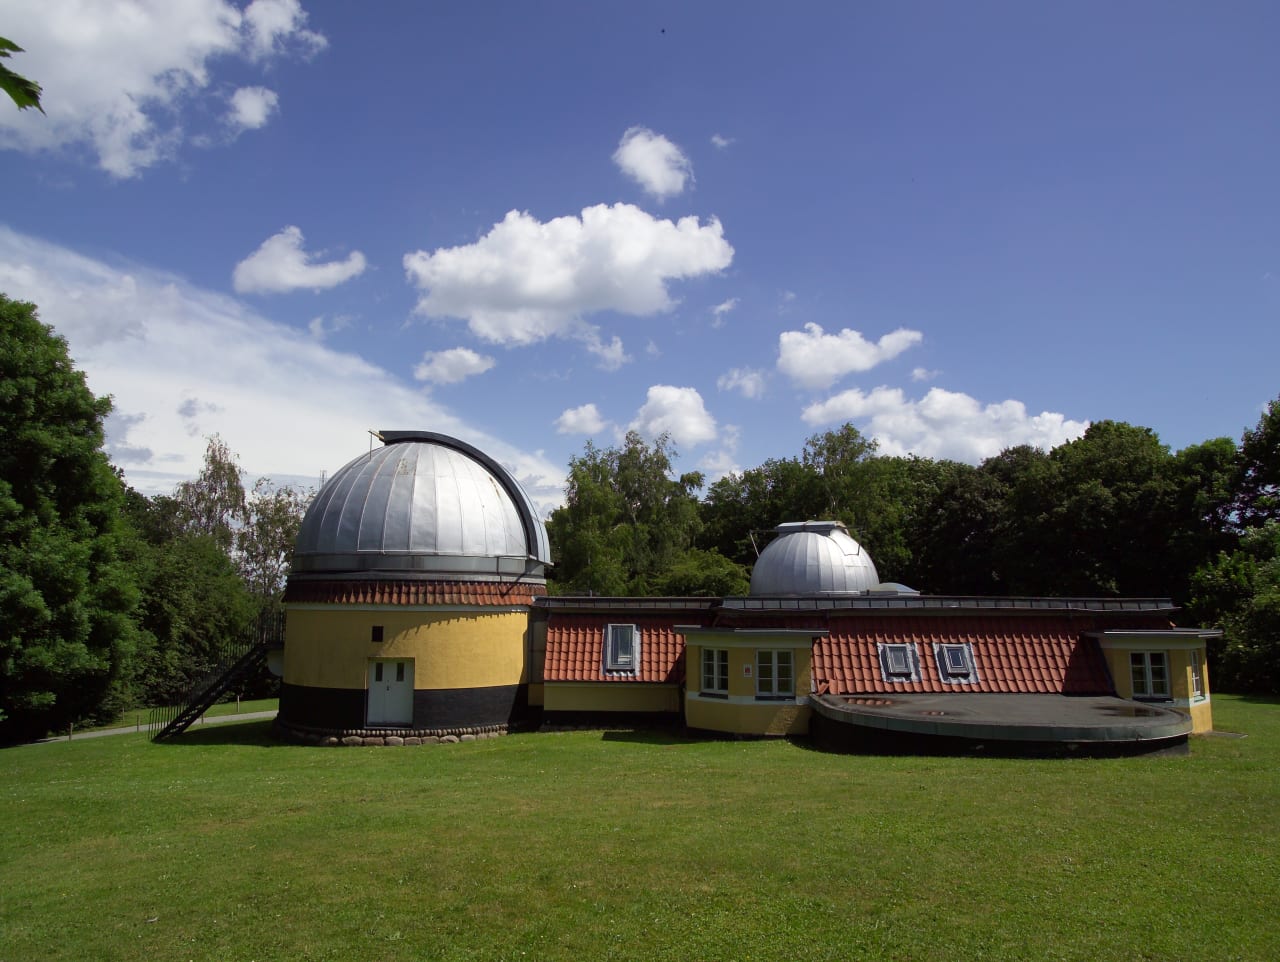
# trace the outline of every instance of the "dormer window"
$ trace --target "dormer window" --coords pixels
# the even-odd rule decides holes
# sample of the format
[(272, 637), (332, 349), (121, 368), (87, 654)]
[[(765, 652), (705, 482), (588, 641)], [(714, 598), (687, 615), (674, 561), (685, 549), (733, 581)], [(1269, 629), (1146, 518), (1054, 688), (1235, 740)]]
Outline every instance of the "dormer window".
[(608, 624), (605, 633), (605, 670), (611, 672), (630, 673), (634, 674), (637, 670), (640, 662), (640, 634), (635, 624)]
[(883, 680), (887, 682), (904, 682), (919, 681), (919, 659), (914, 644), (904, 643), (887, 644), (881, 643), (877, 645)]
[(967, 643), (934, 644), (934, 653), (941, 681), (945, 683), (960, 684), (976, 683), (978, 679), (971, 646)]

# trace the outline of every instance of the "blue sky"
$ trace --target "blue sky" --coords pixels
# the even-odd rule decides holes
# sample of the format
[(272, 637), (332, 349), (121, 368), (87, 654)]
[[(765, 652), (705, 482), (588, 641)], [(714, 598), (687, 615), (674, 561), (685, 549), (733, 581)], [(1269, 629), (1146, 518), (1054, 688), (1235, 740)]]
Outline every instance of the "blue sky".
[(588, 438), (607, 446), (629, 429), (672, 433), (682, 469), (717, 475), (800, 453), (805, 437), (851, 421), (888, 451), (976, 461), (1013, 443), (1058, 444), (1105, 417), (1152, 427), (1174, 449), (1251, 426), (1280, 389), (1280, 191), (1278, 8), (1275, 4), (773, 3), (456, 3), (182, 0), (0, 2), (0, 32), (27, 49), (8, 63), (44, 85), (45, 116), (0, 105), (0, 292), (36, 301), (98, 393), (115, 397), (108, 449), (135, 487), (161, 493), (198, 470), (206, 435), (221, 433), (250, 475), (312, 483), (366, 448), (370, 428), (452, 432), (509, 465), (545, 509), (557, 504), (566, 464)]

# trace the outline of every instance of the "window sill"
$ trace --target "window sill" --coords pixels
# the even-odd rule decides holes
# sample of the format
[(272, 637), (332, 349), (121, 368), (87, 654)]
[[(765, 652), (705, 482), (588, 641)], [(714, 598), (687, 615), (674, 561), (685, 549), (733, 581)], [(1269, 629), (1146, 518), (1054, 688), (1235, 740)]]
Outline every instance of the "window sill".
[(728, 693), (724, 692), (710, 691), (704, 690), (697, 693), (699, 697), (704, 698), (722, 700), (728, 700)]

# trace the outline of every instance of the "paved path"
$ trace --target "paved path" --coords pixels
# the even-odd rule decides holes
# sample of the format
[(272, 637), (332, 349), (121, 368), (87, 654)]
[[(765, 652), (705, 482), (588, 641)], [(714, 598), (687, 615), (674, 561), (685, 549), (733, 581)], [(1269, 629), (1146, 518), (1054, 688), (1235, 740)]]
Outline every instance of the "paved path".
[[(196, 721), (188, 730), (197, 730), (202, 726), (275, 718), (277, 710), (264, 711), (206, 717)], [(148, 730), (144, 727), (129, 726), (116, 728), (100, 729), (73, 733), (70, 738), (66, 735), (56, 736), (40, 740), (37, 743), (83, 739), (136, 733)]]

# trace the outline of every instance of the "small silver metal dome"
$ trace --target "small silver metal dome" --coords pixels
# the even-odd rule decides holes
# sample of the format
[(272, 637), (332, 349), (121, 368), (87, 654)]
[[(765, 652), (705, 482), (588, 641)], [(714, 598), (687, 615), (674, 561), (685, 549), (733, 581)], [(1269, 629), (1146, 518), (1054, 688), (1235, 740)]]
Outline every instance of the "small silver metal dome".
[(776, 530), (780, 536), (764, 548), (753, 569), (750, 590), (751, 596), (842, 594), (858, 594), (870, 591), (879, 584), (880, 579), (870, 556), (849, 534), (844, 525), (837, 521), (812, 521), (778, 525)]
[(551, 555), (546, 531), (525, 491), (501, 465), (465, 442), (432, 432), (379, 432), (385, 446), (351, 461), (328, 480), (307, 510), (295, 543), (293, 571), (300, 574), (380, 572), (504, 580), (519, 576), (540, 579)]

